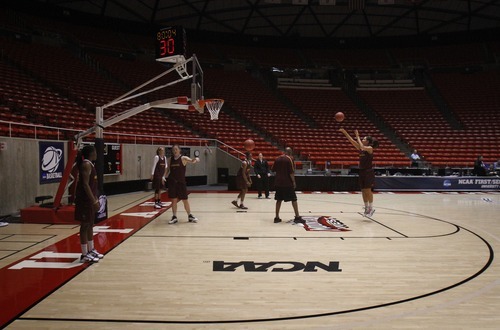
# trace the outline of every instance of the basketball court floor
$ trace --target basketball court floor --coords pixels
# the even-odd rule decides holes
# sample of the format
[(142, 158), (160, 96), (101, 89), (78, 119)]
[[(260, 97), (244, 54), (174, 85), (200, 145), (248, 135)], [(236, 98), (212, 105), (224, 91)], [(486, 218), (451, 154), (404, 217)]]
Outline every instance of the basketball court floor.
[[(201, 221), (189, 224), (183, 206), (179, 205), (179, 224), (167, 225), (172, 213), (170, 208), (157, 213), (148, 203), (153, 194), (144, 192), (109, 197), (109, 219), (98, 225), (95, 236), (96, 246), (107, 255), (98, 264), (79, 265), (78, 225), (11, 224), (0, 229), (0, 286), (2, 290), (0, 319), (10, 329), (436, 329), (498, 329), (500, 325), (500, 262), (493, 256), (500, 248), (500, 193), (379, 193), (375, 195), (376, 212), (371, 219), (361, 216), (361, 195), (354, 193), (303, 193), (298, 195), (300, 214), (306, 217), (307, 226), (287, 221), (294, 217), (290, 203), (283, 203), (280, 224), (273, 223), (275, 203), (273, 199), (257, 199), (256, 193), (250, 193), (245, 202), (249, 209), (245, 211), (237, 209), (230, 204), (237, 194), (232, 192), (192, 191), (189, 197), (193, 213)], [(165, 193), (162, 201), (169, 203)]]

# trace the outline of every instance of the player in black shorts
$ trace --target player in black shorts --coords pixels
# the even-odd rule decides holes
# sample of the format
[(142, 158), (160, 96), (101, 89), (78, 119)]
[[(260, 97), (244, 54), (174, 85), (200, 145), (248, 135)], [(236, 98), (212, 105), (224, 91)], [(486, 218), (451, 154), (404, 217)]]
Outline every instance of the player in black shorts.
[(179, 145), (174, 145), (172, 148), (172, 155), (168, 162), (167, 170), (168, 180), (168, 194), (172, 201), (172, 207), (173, 215), (171, 220), (167, 223), (172, 224), (179, 222), (176, 215), (177, 211), (177, 204), (179, 200), (183, 200), (184, 207), (188, 215), (188, 221), (196, 223), (199, 220), (194, 216), (191, 213), (186, 184), (185, 174), (186, 170), (186, 166), (189, 162), (193, 164), (200, 162), (199, 158), (192, 159), (189, 157), (181, 155), (181, 151)]
[(167, 167), (167, 161), (165, 155), (165, 151), (163, 147), (159, 147), (154, 158), (151, 177), (152, 185), (155, 192), (155, 202), (154, 206), (157, 210), (162, 208), (161, 197), (161, 190), (164, 185), (166, 179), (165, 178)]
[(284, 154), (278, 157), (273, 164), (272, 169), (276, 174), (274, 183), (275, 187), (275, 198), (276, 202), (274, 223), (278, 223), (282, 221), (279, 216), (279, 214), (282, 202), (292, 202), (293, 209), (295, 214), (294, 223), (304, 223), (304, 220), (300, 217), (298, 208), (297, 197), (295, 191), (296, 186), (295, 177), (295, 165), (293, 159), (293, 152), (291, 148), (287, 147)]
[(373, 167), (373, 150), (379, 146), (378, 141), (371, 136), (367, 136), (362, 139), (360, 138), (358, 130), (355, 130), (356, 140), (351, 137), (342, 127), (339, 131), (345, 135), (349, 141), (359, 152), (359, 181), (362, 193), (362, 195), (365, 207), (364, 215), (368, 217), (372, 217), (375, 211), (373, 207), (373, 189), (375, 181), (375, 177)]

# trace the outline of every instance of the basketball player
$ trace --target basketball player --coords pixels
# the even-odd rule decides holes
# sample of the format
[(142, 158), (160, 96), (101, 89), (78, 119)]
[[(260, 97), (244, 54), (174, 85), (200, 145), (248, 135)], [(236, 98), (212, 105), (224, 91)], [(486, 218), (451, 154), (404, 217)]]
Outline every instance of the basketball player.
[(193, 164), (200, 162), (199, 158), (192, 159), (186, 156), (182, 156), (180, 148), (177, 144), (172, 147), (172, 155), (168, 162), (167, 168), (168, 184), (168, 194), (172, 201), (172, 207), (173, 215), (171, 219), (168, 223), (170, 224), (174, 224), (178, 222), (177, 215), (177, 204), (179, 200), (182, 200), (185, 209), (188, 215), (188, 221), (195, 223), (199, 220), (193, 214), (192, 216), (188, 198), (185, 175), (186, 169), (186, 165), (189, 163)]
[(81, 223), (80, 228), (80, 241), (82, 254), (80, 258), (80, 262), (97, 262), (104, 257), (95, 249), (93, 239), (93, 226), (96, 214), (100, 207), (97, 195), (97, 176), (95, 168), (92, 162), (96, 160), (97, 155), (95, 147), (87, 144), (79, 153), (76, 160), (76, 164), (78, 169), (78, 178), (75, 195), (75, 219)]
[(254, 170), (257, 177), (258, 198), (262, 198), (262, 190), (264, 190), (265, 195), (266, 199), (269, 199), (269, 180), (270, 174), (268, 162), (263, 158), (263, 154), (259, 152), (258, 158), (254, 166)]
[(375, 179), (374, 171), (372, 166), (373, 158), (373, 150), (378, 147), (379, 143), (372, 136), (367, 136), (362, 139), (360, 138), (358, 130), (355, 130), (356, 140), (355, 140), (347, 133), (345, 129), (341, 128), (339, 131), (345, 135), (349, 141), (359, 152), (359, 181), (362, 193), (362, 197), (364, 202), (365, 208), (364, 215), (368, 217), (372, 217), (375, 211), (373, 207), (373, 190)]
[[(242, 162), (239, 170), (236, 177), (236, 183), (237, 187), (240, 191), (237, 197), (237, 199), (232, 201), (231, 203), (238, 208), (243, 209), (248, 209), (248, 207), (244, 206), (244, 199), (249, 187), (251, 186), (252, 182), (250, 175), (252, 155), (248, 150), (245, 154), (245, 158)], [(237, 200), (241, 200), (240, 204)]]
[(275, 191), (276, 189), (275, 197), (276, 203), (274, 223), (278, 223), (282, 221), (279, 217), (280, 208), (283, 201), (288, 202), (291, 200), (295, 215), (294, 223), (304, 223), (304, 220), (300, 217), (298, 209), (297, 197), (295, 191), (296, 185), (294, 171), (295, 173), (295, 165), (293, 159), (293, 152), (291, 148), (287, 147), (284, 154), (278, 157), (275, 161), (272, 168), (276, 174), (275, 179)]
[(151, 177), (152, 184), (155, 191), (155, 201), (154, 208), (158, 209), (162, 208), (161, 197), (161, 190), (165, 182), (165, 177), (167, 169), (167, 161), (165, 157), (165, 151), (163, 147), (159, 147), (154, 158)]

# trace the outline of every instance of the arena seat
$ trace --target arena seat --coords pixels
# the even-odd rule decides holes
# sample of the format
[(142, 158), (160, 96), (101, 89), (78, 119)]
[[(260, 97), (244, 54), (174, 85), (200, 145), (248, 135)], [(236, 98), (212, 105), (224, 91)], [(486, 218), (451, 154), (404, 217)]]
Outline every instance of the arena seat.
[[(377, 150), (375, 162), (380, 166), (392, 166), (396, 161), (404, 162), (409, 165), (407, 158), (370, 122), (341, 90), (293, 89), (295, 90), (283, 90), (284, 94), (298, 107), (313, 118), (319, 127), (315, 129), (310, 129), (307, 135), (302, 135), (300, 139), (304, 136), (308, 137), (302, 141), (297, 141), (290, 137), (299, 147), (302, 153), (308, 155), (309, 159), (322, 164), (327, 161), (332, 161), (337, 164), (343, 162), (347, 166), (351, 166), (359, 161), (359, 155), (342, 134), (338, 131), (342, 126), (353, 136), (355, 128), (359, 130), (361, 135), (371, 135), (380, 141), (380, 146)], [(339, 123), (335, 120), (334, 116), (337, 111), (342, 111), (346, 117), (345, 122)], [(323, 153), (319, 156), (314, 150), (321, 147)], [(390, 155), (390, 159), (385, 158)]]

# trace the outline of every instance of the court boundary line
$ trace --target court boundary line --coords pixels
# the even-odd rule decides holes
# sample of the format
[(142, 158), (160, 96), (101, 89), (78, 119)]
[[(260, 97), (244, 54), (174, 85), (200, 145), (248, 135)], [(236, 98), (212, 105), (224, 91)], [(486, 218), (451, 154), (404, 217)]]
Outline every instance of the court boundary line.
[[(15, 315), (11, 316), (5, 323), (0, 323), (0, 328), (2, 329), (8, 326), (17, 320), (21, 318), (22, 315), (26, 313), (62, 287), (75, 278), (85, 270), (93, 265), (89, 263), (83, 263), (77, 272), (73, 276), (69, 276), (67, 279), (63, 280), (51, 290), (49, 290), (42, 296), (34, 301), (21, 311)], [(166, 211), (170, 209), (171, 205), (159, 210), (155, 217), (148, 219), (144, 219), (145, 223), (136, 230), (138, 232)], [(13, 265), (27, 259), (36, 254), (50, 247), (50, 245), (25, 257), (15, 261), (1, 268), (2, 269), (7, 269)], [(135, 235), (133, 234), (126, 237), (117, 244), (106, 251), (106, 255), (129, 239)], [(102, 225), (111, 221), (115, 217), (119, 217), (120, 213), (119, 213), (106, 219), (95, 225)], [(75, 233), (54, 243), (53, 245), (68, 239), (77, 233)], [(25, 250), (26, 248), (4, 257), (0, 259), (1, 260), (24, 250)], [(145, 201), (150, 201), (154, 199), (150, 198)], [(140, 204), (133, 206), (136, 207), (141, 205)], [(57, 237), (59, 235), (53, 235), (53, 237)], [(37, 234), (29, 234), (32, 235), (39, 235)], [(33, 245), (41, 243), (39, 242)]]
[[(489, 253), (488, 260), (480, 270), (468, 277), (458, 282), (446, 287), (420, 295), (391, 302), (371, 306), (367, 306), (348, 310), (315, 314), (293, 316), (277, 318), (250, 319), (242, 320), (212, 320), (190, 321), (148, 320), (124, 320), (102, 319), (88, 319), (52, 318), (22, 317), (28, 311), (74, 278), (88, 267), (83, 267), (78, 273), (71, 277), (66, 281), (12, 319), (4, 327), (17, 320), (61, 321), (68, 322), (74, 321), (89, 322), (124, 323), (157, 324), (220, 324), (272, 322), (292, 320), (314, 318), (338, 315), (363, 311), (396, 305), (424, 298), (450, 290), (474, 279), (486, 271), (491, 265), (494, 259), (494, 252), (492, 247), (488, 241), (478, 234), (460, 225), (457, 225), (446, 220), (420, 214), (387, 208), (381, 208), (384, 209), (412, 215), (443, 222), (456, 227), (458, 232), (462, 229), (477, 237), (487, 246)], [(122, 241), (107, 252), (110, 252), (132, 237), (136, 237), (135, 233)], [(136, 233), (138, 233), (151, 222), (157, 218), (156, 216), (139, 228)], [(331, 237), (334, 238), (339, 238), (343, 240), (350, 237)], [(397, 238), (413, 238), (411, 237), (402, 237), (398, 236)], [(164, 209), (166, 211), (171, 207), (168, 207)], [(322, 238), (320, 237), (309, 237), (312, 238)], [(176, 237), (185, 237), (183, 236), (173, 236)], [(285, 237), (289, 239), (294, 237)], [(380, 237), (387, 239), (389, 237)]]
[[(462, 285), (474, 279), (486, 271), (491, 265), (494, 259), (494, 252), (492, 247), (487, 240), (478, 234), (461, 226), (456, 226), (479, 238), (487, 247), (489, 252), (489, 256), (487, 261), (481, 269), (472, 275), (458, 282), (446, 287), (437, 290), (413, 297), (376, 305), (363, 307), (340, 311), (315, 314), (301, 315), (285, 317), (273, 318), (234, 320), (205, 320), (193, 321), (145, 320), (124, 320), (102, 319), (83, 319), (61, 318), (26, 317), (20, 317), (16, 319), (21, 320), (48, 321), (59, 322), (85, 322), (108, 323), (122, 323), (157, 324), (224, 324), (247, 323), (275, 322), (314, 318), (339, 315), (352, 313), (381, 308), (401, 304), (435, 295), (452, 289)], [(440, 219), (435, 219), (438, 220), (445, 221)]]
[[(0, 248), (0, 251), (5, 251), (14, 252), (4, 257), (0, 257), (0, 261), (4, 259), (14, 255), (17, 253), (21, 252), (46, 241), (58, 236), (53, 234), (46, 238), (46, 239), (36, 242), (24, 242), (27, 243), (33, 243), (31, 245), (19, 250), (1, 250)], [(21, 234), (24, 235), (31, 235), (35, 236), (39, 234)], [(22, 235), (20, 234), (11, 234), (13, 235), (8, 237), (10, 237), (18, 235)], [(44, 236), (48, 236), (50, 235), (42, 235)], [(13, 241), (18, 243), (20, 243), (17, 241)], [(9, 242), (11, 241), (6, 241)]]

